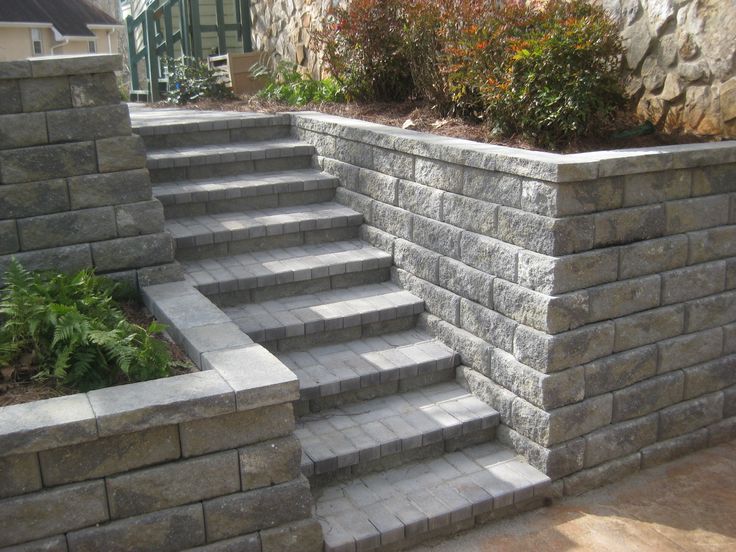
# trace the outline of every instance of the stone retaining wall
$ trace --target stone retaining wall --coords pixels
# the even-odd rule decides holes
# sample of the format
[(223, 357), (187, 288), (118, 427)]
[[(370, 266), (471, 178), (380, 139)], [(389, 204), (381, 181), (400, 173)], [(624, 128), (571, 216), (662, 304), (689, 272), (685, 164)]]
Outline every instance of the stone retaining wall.
[(501, 413), (500, 438), (527, 456), (531, 463), (561, 483), (567, 493), (576, 493), (619, 476), (736, 435), (736, 143), (728, 143), (566, 155), (539, 153), (422, 134), (319, 114), (293, 114), (294, 134), (318, 147), (322, 167), (342, 180), (336, 199), (363, 213), (367, 224), (361, 229), (364, 238), (395, 255), (394, 280), (426, 301), (425, 326), (461, 354), (465, 365), (457, 377)]
[(140, 137), (133, 135), (127, 106), (121, 103), (114, 71), (120, 69), (121, 57), (117, 55), (38, 58), (21, 61), (0, 63), (0, 220), (0, 273), (5, 271), (13, 256), (29, 269), (58, 269), (70, 271), (93, 265), (99, 273), (113, 273), (143, 285), (176, 276), (172, 238), (164, 232), (163, 206), (152, 196), (148, 172), (145, 168), (145, 148)]

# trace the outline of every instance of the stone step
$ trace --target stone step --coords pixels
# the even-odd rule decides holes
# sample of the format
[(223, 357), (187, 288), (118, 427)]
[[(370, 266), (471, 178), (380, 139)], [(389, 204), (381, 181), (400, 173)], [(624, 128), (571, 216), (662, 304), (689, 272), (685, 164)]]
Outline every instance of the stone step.
[(295, 169), (311, 168), (315, 149), (312, 145), (292, 139), (279, 139), (257, 142), (241, 142), (225, 144), (214, 144), (176, 147), (149, 151), (147, 155), (147, 167), (150, 173), (152, 183), (170, 182), (225, 176), (234, 176), (257, 172), (268, 172)]
[(182, 261), (212, 257), (223, 257), (247, 252), (356, 238), (363, 216), (349, 208), (333, 202), (324, 203), (255, 210), (236, 213), (224, 213), (176, 219), (166, 222), (166, 229), (172, 234), (177, 248), (176, 259)]
[(385, 283), (352, 287), (285, 298), (254, 304), (238, 305), (222, 309), (255, 342), (262, 343), (273, 351), (286, 351), (304, 349), (323, 344), (354, 340), (412, 328), (416, 321), (416, 316), (423, 311), (424, 302), (412, 294), (391, 283)]
[(189, 261), (182, 263), (186, 278), (202, 292), (220, 305), (228, 305), (258, 302), (301, 294), (343, 288), (360, 283), (379, 283), (389, 279), (389, 269), (392, 263), (391, 255), (360, 240), (350, 240), (247, 253), (221, 258)]
[(300, 384), (300, 400), (295, 403), (295, 410), (297, 415), (320, 411), (358, 400), (364, 400), (410, 390), (430, 384), (454, 379), (456, 366), (461, 362), (458, 354), (426, 333), (416, 330), (397, 333), (313, 348), (303, 351), (278, 354), (279, 359), (298, 376)]
[(238, 112), (190, 111), (186, 112), (186, 122), (182, 121), (181, 109), (132, 110), (133, 131), (142, 137), (148, 149), (172, 148), (191, 145), (222, 144), (233, 142), (260, 141), (288, 137), (290, 133), (290, 123), (289, 116), (285, 114), (270, 114)]
[(499, 421), (499, 413), (454, 382), (446, 382), (395, 395), (356, 402), (300, 418), (295, 433), (300, 440), (303, 450), (301, 470), (317, 484), (338, 477), (344, 478), (384, 468), (387, 463), (394, 465), (423, 456), (434, 456), (445, 451), (454, 451), (471, 442), (486, 442), (492, 439)]
[(415, 545), (426, 539), (449, 534), (516, 512), (542, 505), (550, 492), (551, 481), (548, 477), (529, 465), (512, 451), (496, 443), (488, 443), (445, 454), (438, 458), (422, 460), (381, 472), (368, 474), (316, 490), (316, 514), (322, 525), (325, 539), (325, 552), (350, 552), (374, 550), (396, 550)]
[(165, 216), (169, 219), (219, 213), (332, 201), (339, 181), (334, 177), (316, 169), (302, 169), (290, 171), (267, 173), (255, 173), (248, 175), (213, 178), (198, 180), (189, 180), (158, 185), (153, 188), (153, 195), (163, 204)]

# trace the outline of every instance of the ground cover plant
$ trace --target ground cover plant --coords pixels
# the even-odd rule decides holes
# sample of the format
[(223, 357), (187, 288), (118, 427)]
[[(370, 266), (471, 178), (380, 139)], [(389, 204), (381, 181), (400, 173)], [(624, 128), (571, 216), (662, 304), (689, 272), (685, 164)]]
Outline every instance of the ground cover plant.
[(267, 83), (265, 87), (257, 93), (258, 97), (271, 101), (285, 102), (289, 105), (302, 106), (312, 103), (331, 102), (341, 102), (345, 100), (343, 87), (335, 78), (329, 77), (319, 80), (299, 72), (295, 64), (281, 61), (273, 71), (268, 69), (265, 65), (257, 64), (251, 68), (251, 75), (255, 78), (265, 78)]
[(45, 382), (52, 387), (82, 391), (123, 383), (153, 379), (170, 375), (173, 362), (166, 344), (156, 337), (165, 327), (153, 321), (145, 327), (128, 321), (118, 302), (130, 296), (121, 285), (97, 276), (89, 269), (70, 275), (51, 272), (39, 273), (26, 270), (14, 260), (4, 277), (5, 286), (0, 292), (0, 319), (3, 323), (0, 332), (0, 383), (23, 380)]
[(212, 68), (204, 61), (186, 56), (178, 58), (165, 60), (168, 73), (168, 86), (166, 102), (181, 105), (204, 99), (230, 99), (234, 97), (230, 88), (223, 82), (221, 77), (216, 70)]

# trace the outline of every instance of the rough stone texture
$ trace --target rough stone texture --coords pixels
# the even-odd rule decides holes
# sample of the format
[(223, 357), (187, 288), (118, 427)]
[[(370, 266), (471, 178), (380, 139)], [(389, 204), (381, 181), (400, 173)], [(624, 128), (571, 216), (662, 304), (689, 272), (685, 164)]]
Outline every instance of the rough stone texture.
[(722, 419), (723, 405), (724, 398), (722, 393), (716, 393), (696, 399), (680, 403), (664, 409), (660, 411), (659, 432), (658, 436), (659, 440), (666, 440), (687, 433), (716, 422)]
[(7, 497), (24, 494), (38, 490), (42, 487), (41, 474), (36, 454), (22, 454), (9, 456), (0, 457), (0, 499)]
[(37, 182), (0, 186), (0, 218), (21, 218), (49, 214), (69, 209), (69, 199), (67, 193), (67, 185), (63, 178)]
[(301, 445), (294, 436), (250, 446), (239, 451), (239, 457), (241, 472), (242, 489), (246, 490), (284, 483), (298, 477), (301, 459)]
[(708, 436), (708, 430), (704, 428), (694, 432), (667, 440), (659, 442), (644, 448), (641, 452), (642, 456), (642, 469), (654, 466), (671, 460), (707, 446)]
[(653, 414), (648, 416), (604, 427), (585, 436), (585, 457), (584, 464), (586, 468), (639, 451), (644, 447), (653, 443), (657, 440), (658, 414)]
[(626, 457), (610, 461), (590, 469), (586, 469), (579, 472), (564, 479), (564, 491), (566, 495), (578, 495), (590, 490), (618, 480), (639, 470), (641, 462), (641, 454), (637, 452)]
[(684, 375), (680, 370), (652, 378), (613, 393), (613, 422), (621, 421), (644, 415), (681, 401), (684, 393)]
[(655, 375), (657, 371), (657, 348), (653, 346), (647, 346), (603, 358), (585, 365), (585, 374), (586, 396), (593, 396), (620, 389)]
[(272, 529), (265, 530), (260, 533), (261, 537), (261, 546), (263, 552), (321, 552), (323, 549), (323, 540), (322, 529), (318, 521), (314, 520), (305, 520), (299, 522)]

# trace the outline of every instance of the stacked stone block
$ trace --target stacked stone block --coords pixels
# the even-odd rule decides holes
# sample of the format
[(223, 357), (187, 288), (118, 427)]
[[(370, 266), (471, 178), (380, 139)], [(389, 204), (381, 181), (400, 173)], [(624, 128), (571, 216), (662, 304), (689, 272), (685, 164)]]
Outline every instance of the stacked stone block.
[(736, 276), (736, 145), (728, 143), (562, 156), (516, 150), (418, 134), (340, 118), (308, 114), (294, 116), (295, 134), (317, 146), (324, 169), (342, 179), (336, 198), (366, 216), (361, 236), (394, 255), (393, 279), (426, 301), (425, 326), (463, 356), (458, 378), (501, 413), (500, 438), (525, 454), (532, 464), (561, 482), (558, 488), (575, 493), (703, 446), (736, 437)]
[(114, 71), (122, 65), (120, 56), (101, 55), (97, 56), (44, 58), (0, 63), (0, 260), (0, 271), (4, 272), (13, 256), (29, 269), (56, 269), (71, 271), (92, 265), (100, 273), (115, 273), (141, 285), (176, 276), (172, 240), (163, 227), (163, 210), (159, 202), (152, 198), (150, 181), (145, 165), (145, 150), (142, 140), (132, 134), (127, 105), (121, 104)]

